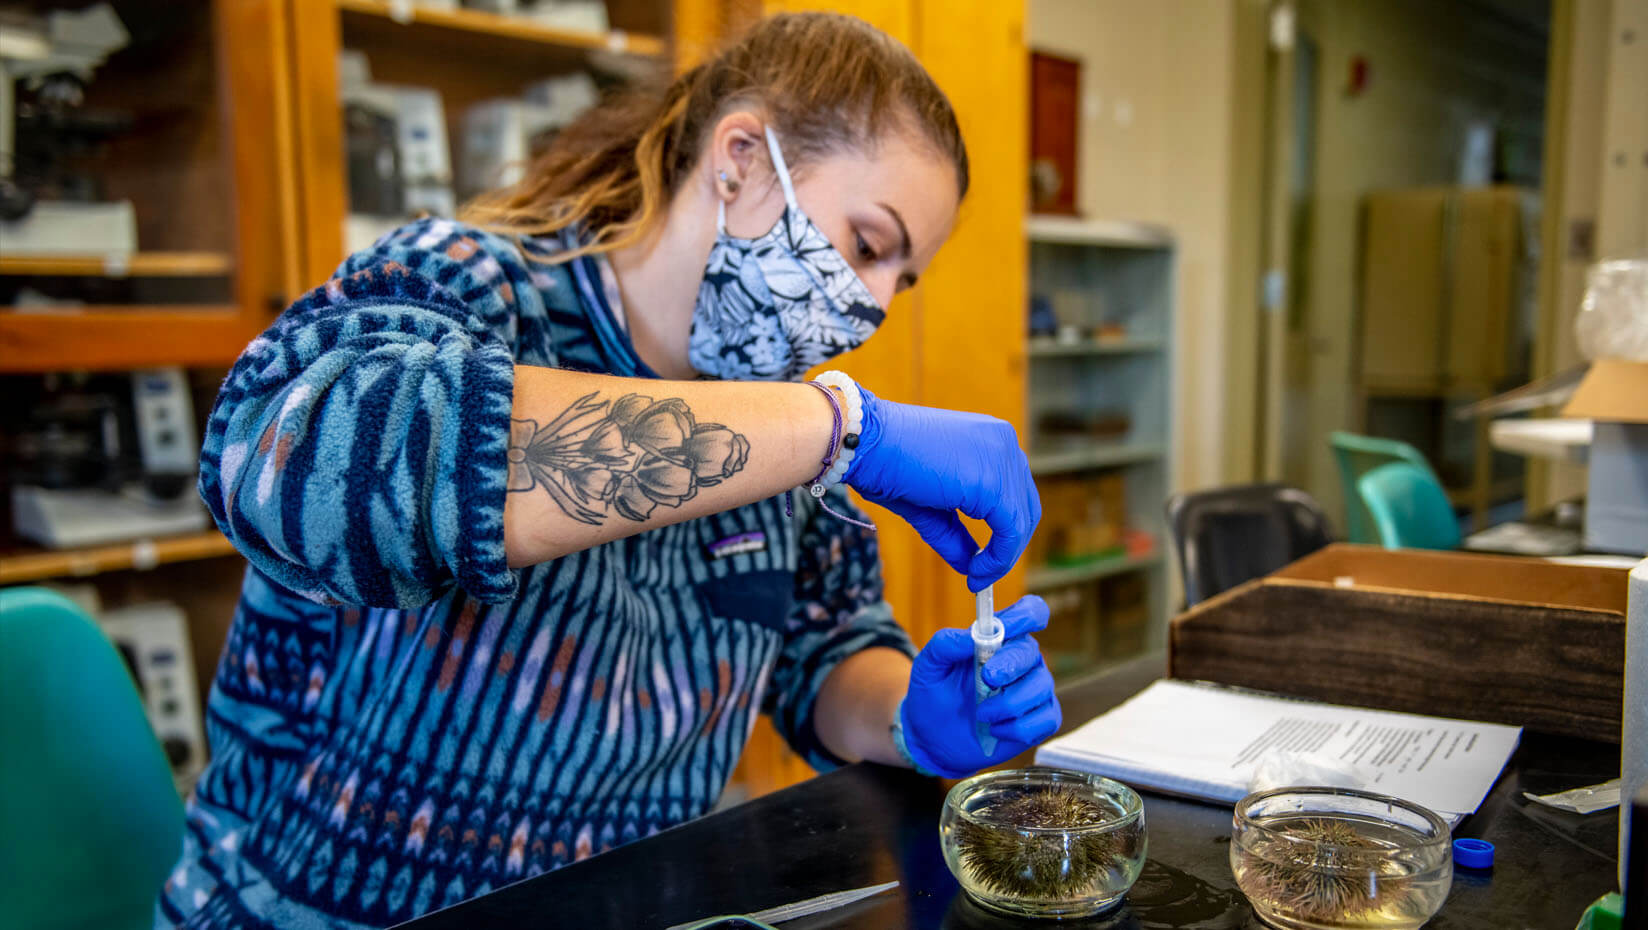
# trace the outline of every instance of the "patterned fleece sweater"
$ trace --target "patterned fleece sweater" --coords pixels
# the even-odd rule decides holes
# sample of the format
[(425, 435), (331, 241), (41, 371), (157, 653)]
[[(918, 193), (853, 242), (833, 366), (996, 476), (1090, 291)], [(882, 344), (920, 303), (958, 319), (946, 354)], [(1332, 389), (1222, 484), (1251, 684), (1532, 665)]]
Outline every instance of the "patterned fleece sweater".
[[(383, 927), (702, 815), (721, 793), (759, 712), (769, 713), (789, 743), (818, 768), (837, 764), (814, 734), (813, 707), (824, 678), (847, 656), (874, 645), (914, 651), (884, 602), (874, 535), (820, 513), (806, 494), (788, 519), (779, 497), (606, 544), (514, 572), (506, 566), (502, 530), (514, 364), (649, 377), (606, 298), (595, 260), (547, 266), (526, 253), (553, 254), (565, 241), (511, 242), (447, 220), (413, 223), (346, 261), (331, 281), (300, 299), (246, 349), (227, 377), (208, 423), (199, 486), (215, 520), (251, 564), (207, 706), (212, 758), (190, 801), (183, 852), (159, 899), (159, 927)], [(856, 513), (840, 493), (831, 506)]]

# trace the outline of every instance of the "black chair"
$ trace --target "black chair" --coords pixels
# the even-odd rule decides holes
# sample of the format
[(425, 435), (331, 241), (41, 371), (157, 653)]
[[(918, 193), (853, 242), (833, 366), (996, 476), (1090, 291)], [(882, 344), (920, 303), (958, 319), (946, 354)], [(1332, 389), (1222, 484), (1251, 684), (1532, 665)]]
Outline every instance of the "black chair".
[(1245, 582), (1270, 573), (1327, 545), (1332, 539), (1330, 524), (1318, 503), (1304, 491), (1279, 484), (1258, 484), (1227, 487), (1171, 496), (1165, 508), (1184, 582), (1187, 607)]

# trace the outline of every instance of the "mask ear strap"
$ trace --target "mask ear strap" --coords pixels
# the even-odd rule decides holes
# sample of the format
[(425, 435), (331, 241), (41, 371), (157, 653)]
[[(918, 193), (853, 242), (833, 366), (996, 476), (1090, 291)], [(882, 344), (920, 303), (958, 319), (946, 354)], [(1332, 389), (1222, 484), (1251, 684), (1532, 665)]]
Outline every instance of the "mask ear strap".
[(799, 209), (796, 202), (791, 177), (775, 134), (769, 124), (765, 129), (765, 133), (773, 166), (783, 190), (787, 205), (793, 209)]

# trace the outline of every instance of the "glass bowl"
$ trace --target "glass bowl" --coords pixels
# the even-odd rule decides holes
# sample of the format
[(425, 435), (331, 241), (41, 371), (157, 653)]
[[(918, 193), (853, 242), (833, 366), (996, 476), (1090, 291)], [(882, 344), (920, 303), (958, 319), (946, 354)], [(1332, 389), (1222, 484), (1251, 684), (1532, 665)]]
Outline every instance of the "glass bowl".
[(1327, 787), (1287, 787), (1252, 793), (1235, 806), (1229, 858), (1237, 883), (1263, 921), (1286, 930), (1342, 930), (1346, 928), (1417, 929), (1434, 915), (1448, 895), (1452, 877), (1450, 829), (1434, 812), (1410, 802), (1366, 791)]
[(987, 908), (1020, 916), (1064, 918), (1094, 915), (1117, 903), (1138, 878), (1147, 852), (1142, 800), (1130, 787), (1104, 777), (1060, 769), (1030, 768), (980, 774), (959, 783), (948, 793), (940, 821), (941, 846), (947, 865), (968, 895)]

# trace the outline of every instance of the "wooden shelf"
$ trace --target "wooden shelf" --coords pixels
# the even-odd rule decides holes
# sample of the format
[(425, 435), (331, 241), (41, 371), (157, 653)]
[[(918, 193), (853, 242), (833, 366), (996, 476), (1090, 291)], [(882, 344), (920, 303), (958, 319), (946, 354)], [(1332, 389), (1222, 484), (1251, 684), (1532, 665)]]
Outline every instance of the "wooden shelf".
[(1096, 442), (1089, 446), (1030, 453), (1029, 459), (1032, 472), (1036, 474), (1053, 474), (1157, 460), (1163, 457), (1165, 450), (1161, 443), (1116, 443)]
[(1031, 242), (1136, 249), (1161, 249), (1173, 246), (1173, 237), (1166, 229), (1144, 223), (1109, 220), (1084, 220), (1071, 217), (1031, 216), (1026, 221), (1026, 233)]
[(140, 252), (131, 254), (111, 253), (107, 254), (19, 255), (0, 256), (0, 276), (38, 275), (107, 277), (112, 278), (137, 277), (220, 277), (230, 274), (233, 262), (228, 254), (209, 252)]
[(1159, 551), (1139, 556), (1118, 556), (1070, 566), (1045, 566), (1029, 570), (1026, 575), (1026, 588), (1033, 592), (1047, 590), (1100, 579), (1114, 575), (1154, 567), (1161, 564), (1163, 557)]
[(379, 19), (392, 26), (405, 26), (411, 31), (475, 36), (555, 47), (587, 50), (602, 49), (649, 57), (663, 57), (668, 45), (659, 37), (616, 30), (592, 32), (556, 28), (540, 25), (528, 19), (465, 9), (443, 10), (413, 7), (405, 21), (392, 14), (392, 4), (378, 0), (337, 0), (338, 8), (345, 12)]
[(1165, 342), (1162, 338), (1148, 337), (1111, 342), (1088, 340), (1072, 343), (1067, 343), (1045, 338), (1034, 338), (1029, 341), (1029, 356), (1044, 358), (1103, 355), (1147, 354), (1161, 352), (1165, 347)]
[(261, 327), (233, 306), (213, 305), (137, 306), (133, 305), (0, 312), (0, 373), (35, 373), (66, 370), (121, 370), (162, 365), (225, 366), (232, 363)]
[(234, 555), (236, 551), (226, 537), (214, 530), (188, 535), (66, 550), (40, 550), (0, 555), (0, 586), (61, 577), (81, 577), (128, 569), (147, 569), (162, 564), (205, 559)]

